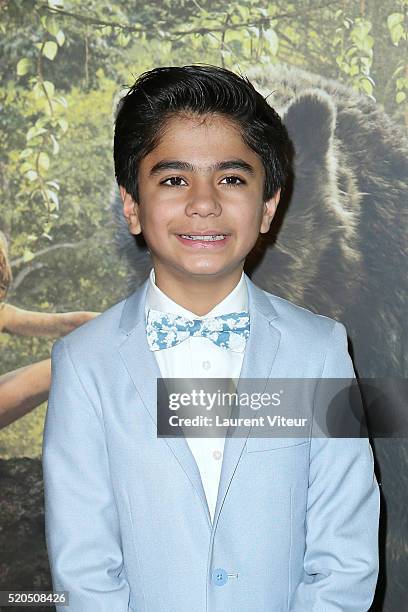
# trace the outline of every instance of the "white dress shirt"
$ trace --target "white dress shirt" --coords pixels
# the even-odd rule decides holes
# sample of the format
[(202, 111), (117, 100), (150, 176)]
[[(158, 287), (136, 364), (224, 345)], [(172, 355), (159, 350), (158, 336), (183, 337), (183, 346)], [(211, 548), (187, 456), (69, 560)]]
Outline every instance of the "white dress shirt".
[[(219, 347), (209, 339), (204, 337), (189, 337), (184, 341), (172, 347), (153, 352), (163, 378), (226, 378), (239, 379), (244, 356), (244, 352), (238, 352)], [(154, 267), (150, 273), (145, 305), (145, 313), (146, 319), (149, 308), (184, 316), (189, 319), (200, 319), (222, 315), (231, 312), (248, 311), (248, 299), (246, 283), (242, 272), (240, 280), (234, 289), (206, 315), (198, 316), (175, 302), (159, 289), (155, 282)], [(198, 466), (210, 513), (212, 520), (214, 515), (222, 464), (225, 436), (220, 437), (200, 438), (185, 437)]]

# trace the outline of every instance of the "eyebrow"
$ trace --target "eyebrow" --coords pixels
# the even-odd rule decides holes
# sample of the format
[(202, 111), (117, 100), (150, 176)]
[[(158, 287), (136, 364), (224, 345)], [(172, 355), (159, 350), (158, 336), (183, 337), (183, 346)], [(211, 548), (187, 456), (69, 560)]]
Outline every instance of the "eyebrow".
[(150, 176), (154, 176), (165, 170), (178, 170), (195, 172), (199, 172), (200, 170), (209, 171), (217, 171), (230, 170), (234, 169), (243, 171), (250, 175), (255, 175), (255, 170), (253, 166), (241, 159), (232, 159), (218, 162), (209, 166), (199, 168), (193, 164), (187, 162), (175, 160), (162, 160), (155, 164), (151, 169), (149, 173)]

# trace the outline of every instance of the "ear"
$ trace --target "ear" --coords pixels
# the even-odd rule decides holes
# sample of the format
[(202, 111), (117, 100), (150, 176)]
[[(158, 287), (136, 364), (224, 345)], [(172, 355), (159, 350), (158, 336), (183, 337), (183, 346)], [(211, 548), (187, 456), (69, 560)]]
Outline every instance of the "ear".
[(139, 214), (138, 205), (133, 199), (131, 195), (126, 191), (125, 187), (121, 185), (119, 188), (121, 197), (123, 204), (123, 213), (125, 218), (128, 225), (128, 228), (131, 233), (136, 235), (141, 233), (141, 227), (139, 218)]
[(280, 197), (281, 193), (281, 189), (278, 189), (274, 195), (274, 196), (264, 203), (264, 210), (262, 218), (262, 221), (260, 229), (260, 233), (266, 233), (269, 229), (273, 218), (275, 214)]

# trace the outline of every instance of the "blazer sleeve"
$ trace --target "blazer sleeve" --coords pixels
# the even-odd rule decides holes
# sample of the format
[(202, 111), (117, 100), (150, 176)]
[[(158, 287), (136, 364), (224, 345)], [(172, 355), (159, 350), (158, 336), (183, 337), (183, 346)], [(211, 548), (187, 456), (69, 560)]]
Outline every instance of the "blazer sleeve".
[[(45, 533), (54, 590), (65, 590), (69, 592), (69, 612), (128, 612), (130, 589), (125, 576), (121, 545), (118, 515), (111, 485), (103, 422), (80, 379), (69, 353), (68, 347), (63, 339), (59, 339), (54, 345), (51, 353), (52, 373), (51, 385), (45, 423), (42, 452), (45, 512)], [(66, 612), (67, 606), (57, 606), (57, 612)]]
[[(290, 612), (366, 612), (370, 607), (374, 597), (379, 565), (378, 554), (378, 530), (380, 501), (379, 490), (374, 471), (373, 453), (368, 438), (327, 438), (317, 437), (311, 439), (309, 482), (306, 521), (306, 547), (304, 557), (304, 576), (296, 591), (290, 606)], [(341, 323), (335, 322), (322, 371), (322, 378), (355, 378), (353, 366), (348, 352), (346, 330)]]

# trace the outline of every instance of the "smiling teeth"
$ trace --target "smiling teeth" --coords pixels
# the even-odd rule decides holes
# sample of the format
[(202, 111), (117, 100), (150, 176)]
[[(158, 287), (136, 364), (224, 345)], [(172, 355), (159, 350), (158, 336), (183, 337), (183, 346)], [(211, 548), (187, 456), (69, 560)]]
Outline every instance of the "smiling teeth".
[(219, 240), (223, 239), (227, 236), (225, 235), (204, 235), (199, 236), (191, 235), (181, 235), (181, 237), (192, 240), (206, 240), (204, 241)]

